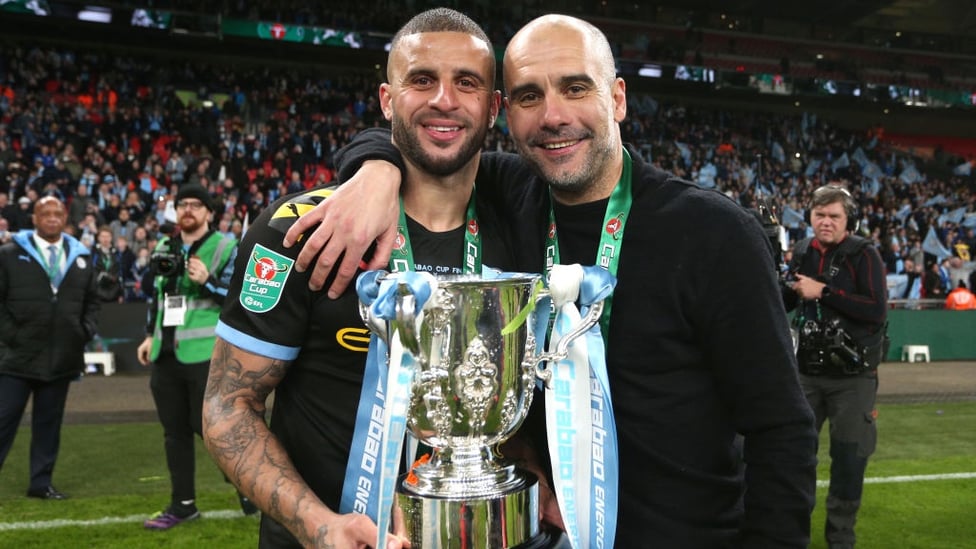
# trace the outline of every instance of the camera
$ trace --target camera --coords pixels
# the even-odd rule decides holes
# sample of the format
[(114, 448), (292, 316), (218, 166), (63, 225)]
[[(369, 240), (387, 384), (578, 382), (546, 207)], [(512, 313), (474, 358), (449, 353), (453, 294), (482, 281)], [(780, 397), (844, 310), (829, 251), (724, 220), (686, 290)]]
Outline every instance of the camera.
[(798, 364), (802, 373), (809, 375), (857, 375), (871, 368), (858, 344), (840, 325), (839, 318), (825, 320), (806, 320), (799, 326), (799, 343), (797, 353)]
[(161, 250), (152, 254), (150, 260), (151, 269), (159, 276), (170, 277), (174, 277), (179, 276), (183, 272), (185, 265), (184, 255), (180, 252), (175, 253), (171, 251), (165, 251)]
[(117, 300), (123, 293), (123, 288), (118, 278), (110, 273), (105, 271), (100, 271), (96, 277), (96, 295), (104, 302), (112, 302)]

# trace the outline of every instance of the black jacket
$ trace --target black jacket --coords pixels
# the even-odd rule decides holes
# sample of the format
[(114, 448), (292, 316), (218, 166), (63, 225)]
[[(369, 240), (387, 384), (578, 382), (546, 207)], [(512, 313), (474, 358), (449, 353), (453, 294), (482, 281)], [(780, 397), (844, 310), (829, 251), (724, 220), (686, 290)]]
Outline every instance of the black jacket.
[(96, 296), (94, 270), (90, 253), (79, 241), (68, 235), (63, 236), (66, 258), (66, 270), (57, 292), (53, 291), (41, 257), (33, 244), (32, 231), (22, 231), (14, 236), (14, 241), (0, 247), (0, 373), (20, 377), (48, 381), (79, 374), (84, 368), (84, 347), (96, 332), (99, 301)]
[[(884, 264), (877, 249), (869, 244), (855, 247), (856, 252), (850, 255), (841, 254), (835, 259), (840, 246), (825, 248), (812, 239), (798, 243), (796, 249), (806, 251), (799, 254), (795, 253), (790, 267), (791, 271), (825, 281), (830, 265), (834, 264), (836, 272), (829, 280), (830, 293), (819, 301), (822, 314), (838, 317), (843, 325), (855, 339), (861, 341), (879, 331), (886, 321), (887, 303), (887, 291)], [(804, 309), (803, 314), (808, 318), (816, 318), (817, 301), (801, 302), (795, 292), (787, 289), (783, 294), (787, 311), (802, 305)], [(859, 241), (861, 237), (847, 236), (851, 240)]]

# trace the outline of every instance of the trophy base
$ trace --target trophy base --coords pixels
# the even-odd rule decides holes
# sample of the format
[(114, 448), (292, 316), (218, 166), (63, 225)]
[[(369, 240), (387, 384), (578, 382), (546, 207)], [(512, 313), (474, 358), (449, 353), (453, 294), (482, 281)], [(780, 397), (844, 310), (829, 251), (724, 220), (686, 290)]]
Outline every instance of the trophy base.
[(400, 488), (397, 495), (399, 510), (402, 514), (405, 529), (413, 549), (544, 549), (555, 547), (552, 543), (557, 536), (539, 529), (539, 511), (538, 481), (531, 473), (519, 471), (527, 479), (524, 487), (498, 496), (473, 499), (458, 499), (418, 496)]

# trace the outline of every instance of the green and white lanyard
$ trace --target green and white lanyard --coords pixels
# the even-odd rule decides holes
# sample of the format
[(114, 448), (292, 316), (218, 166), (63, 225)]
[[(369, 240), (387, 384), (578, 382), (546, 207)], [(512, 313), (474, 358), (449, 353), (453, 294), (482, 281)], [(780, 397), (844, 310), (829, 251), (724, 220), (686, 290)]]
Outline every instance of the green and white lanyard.
[(554, 211), (551, 206), (546, 241), (546, 270), (556, 314), (553, 320), (552, 339), (558, 342), (571, 331), (583, 314), (572, 301), (576, 295), (582, 308), (592, 307), (602, 294), (603, 308), (599, 329), (595, 326), (573, 344), (565, 357), (549, 365), (551, 377), (545, 392), (546, 424), (556, 492), (561, 495), (558, 501), (571, 547), (577, 549), (588, 547), (613, 547), (616, 531), (619, 477), (619, 452), (606, 358), (612, 294), (594, 291), (607, 285), (604, 278), (615, 279), (621, 253), (623, 235), (632, 205), (632, 160), (624, 148), (622, 173), (610, 196), (604, 218), (595, 267), (583, 268), (583, 275), (571, 292), (560, 264), (560, 256)]
[[(465, 274), (480, 274), (482, 270), (482, 242), (479, 224), (477, 218), (475, 202), (475, 192), (473, 188), (466, 212), (464, 243), (464, 262), (462, 267)], [(405, 210), (401, 198), (397, 237), (391, 255), (389, 266), (392, 273), (414, 270), (415, 265), (407, 227)]]
[[(621, 254), (624, 232), (632, 205), (632, 160), (627, 150), (623, 147), (623, 166), (621, 176), (610, 196), (605, 215), (596, 261), (596, 265), (609, 271), (616, 277)], [(556, 221), (553, 208), (550, 204), (548, 229), (546, 239), (546, 256), (545, 273), (548, 279), (554, 264), (560, 264), (560, 256)], [(606, 342), (609, 337), (609, 328), (612, 300), (612, 296), (606, 298), (600, 321), (601, 330)]]

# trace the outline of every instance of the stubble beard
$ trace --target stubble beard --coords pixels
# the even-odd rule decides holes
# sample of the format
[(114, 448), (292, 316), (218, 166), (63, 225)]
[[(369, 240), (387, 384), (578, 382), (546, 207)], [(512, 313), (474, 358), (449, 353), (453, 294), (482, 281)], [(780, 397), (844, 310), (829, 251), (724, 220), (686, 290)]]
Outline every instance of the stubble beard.
[[(601, 138), (588, 133), (589, 150), (584, 153), (584, 158), (575, 169), (562, 167), (559, 161), (546, 160), (534, 144), (534, 139), (524, 142), (516, 142), (519, 153), (529, 164), (535, 173), (549, 184), (552, 189), (559, 192), (576, 195), (584, 193), (596, 183), (614, 151), (614, 146), (608, 136)], [(566, 158), (567, 163), (573, 162), (573, 158)]]
[(434, 157), (425, 151), (416, 132), (413, 131), (401, 117), (394, 115), (391, 121), (392, 132), (394, 141), (404, 158), (425, 172), (435, 176), (446, 176), (456, 173), (466, 165), (480, 150), (488, 130), (487, 122), (477, 131), (463, 142), (457, 154), (449, 157)]

